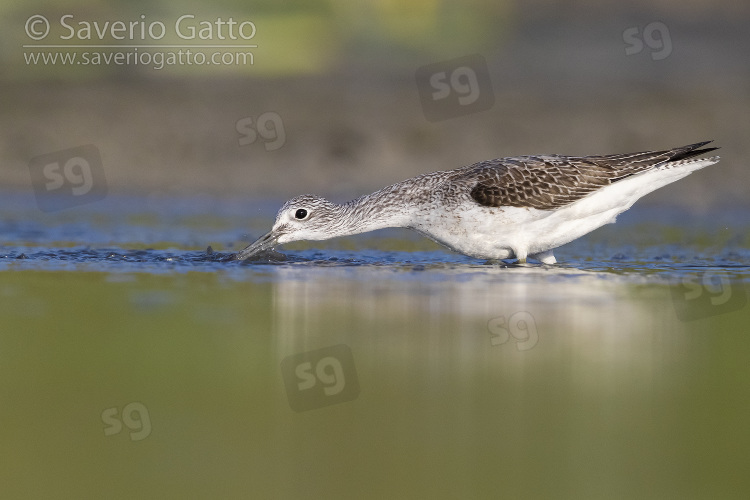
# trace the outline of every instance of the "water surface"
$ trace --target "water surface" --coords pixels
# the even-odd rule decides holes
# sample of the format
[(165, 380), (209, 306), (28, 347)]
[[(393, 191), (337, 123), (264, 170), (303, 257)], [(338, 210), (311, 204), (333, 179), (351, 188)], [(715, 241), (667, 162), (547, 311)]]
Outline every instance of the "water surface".
[(750, 447), (750, 358), (748, 292), (750, 253), (747, 219), (739, 209), (693, 214), (674, 209), (646, 208), (625, 213), (619, 221), (557, 251), (560, 265), (489, 263), (451, 253), (412, 233), (396, 229), (326, 242), (292, 244), (254, 262), (225, 261), (231, 254), (268, 229), (279, 204), (118, 198), (65, 212), (43, 214), (24, 198), (8, 195), (0, 212), (0, 409), (4, 458), (0, 481), (9, 497), (445, 498), (745, 498), (749, 487), (746, 452)]

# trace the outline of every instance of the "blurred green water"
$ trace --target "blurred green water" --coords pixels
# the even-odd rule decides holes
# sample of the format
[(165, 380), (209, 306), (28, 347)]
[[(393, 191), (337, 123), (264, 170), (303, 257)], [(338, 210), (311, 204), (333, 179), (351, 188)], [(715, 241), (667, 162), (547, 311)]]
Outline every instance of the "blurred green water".
[[(227, 1), (191, 7), (168, 0), (148, 3), (13, 0), (0, 7), (2, 185), (18, 192), (2, 194), (0, 276), (0, 498), (747, 498), (750, 403), (747, 209), (726, 220), (711, 206), (747, 200), (748, 65), (747, 8), (743, 2), (579, 2), (553, 7), (532, 2), (461, 2)], [(536, 153), (599, 154), (662, 148), (716, 138), (723, 162), (653, 195), (642, 204), (666, 200), (687, 208), (665, 223), (659, 207), (629, 226), (606, 227), (560, 250), (558, 268), (497, 268), (457, 259), (423, 238), (378, 234), (323, 243), (291, 244), (283, 250), (321, 261), (274, 266), (226, 266), (193, 258), (208, 245), (227, 252), (267, 230), (284, 198), (306, 192), (331, 193), (344, 201), (410, 176), (499, 156)], [(163, 20), (170, 28), (177, 17), (252, 19), (258, 29), (254, 65), (153, 67), (28, 65), (26, 21), (40, 13), (52, 21), (52, 42), (65, 12), (82, 21)], [(71, 211), (40, 213), (28, 176), (31, 158), (91, 143), (102, 152), (109, 198)], [(472, 54), (486, 57), (496, 104), (488, 111), (428, 124), (414, 73), (422, 66)], [(280, 150), (239, 142), (238, 123), (275, 112), (286, 133)], [(629, 55), (625, 33), (662, 21), (674, 53), (658, 61), (651, 46)], [(218, 201), (277, 197), (268, 210), (236, 203), (217, 211)]]
[[(3, 272), (0, 281), (0, 396), (3, 498), (353, 498), (745, 498), (750, 486), (746, 473), (750, 383), (747, 307), (690, 321), (679, 321), (669, 285), (627, 282), (584, 273), (515, 269), (402, 272), (369, 266), (346, 270), (289, 267), (271, 272), (249, 269), (243, 279), (230, 279), (221, 273), (162, 274), (24, 271)], [(319, 408), (293, 412), (287, 398), (299, 397), (285, 385), (281, 362), (289, 356), (343, 344), (349, 347), (360, 390), (352, 399), (334, 404), (318, 399)], [(102, 413), (112, 408), (123, 426), (116, 431)], [(132, 412), (123, 419), (123, 408), (139, 402), (144, 411)], [(344, 384), (352, 382), (352, 367), (343, 367)]]

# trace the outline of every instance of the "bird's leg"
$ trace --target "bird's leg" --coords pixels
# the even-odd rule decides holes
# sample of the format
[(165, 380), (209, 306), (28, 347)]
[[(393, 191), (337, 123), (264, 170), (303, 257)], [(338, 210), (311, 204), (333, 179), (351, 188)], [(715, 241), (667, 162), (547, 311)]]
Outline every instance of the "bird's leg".
[(527, 259), (527, 252), (524, 248), (523, 250), (519, 249), (514, 249), (514, 252), (515, 256), (519, 263), (523, 264), (526, 263)]
[(528, 256), (545, 264), (554, 264), (557, 262), (555, 257), (553, 254), (553, 250), (547, 250), (547, 251), (536, 253)]

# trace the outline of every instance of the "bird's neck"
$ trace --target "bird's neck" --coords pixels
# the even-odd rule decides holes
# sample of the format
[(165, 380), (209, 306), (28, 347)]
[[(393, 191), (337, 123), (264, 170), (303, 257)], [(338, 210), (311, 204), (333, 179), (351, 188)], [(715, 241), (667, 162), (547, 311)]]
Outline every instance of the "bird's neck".
[(357, 234), (384, 228), (403, 227), (409, 227), (411, 222), (409, 206), (399, 194), (399, 190), (393, 186), (389, 186), (371, 194), (363, 196), (340, 206), (341, 210), (341, 220), (345, 221), (342, 229), (346, 229), (346, 234)]

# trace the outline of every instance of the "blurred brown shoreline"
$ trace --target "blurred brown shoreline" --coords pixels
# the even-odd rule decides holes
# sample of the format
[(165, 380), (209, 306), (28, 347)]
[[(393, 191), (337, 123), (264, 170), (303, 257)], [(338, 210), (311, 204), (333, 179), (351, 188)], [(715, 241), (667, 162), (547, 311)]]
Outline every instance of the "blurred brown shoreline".
[[(144, 82), (128, 83), (101, 81), (73, 84), (22, 86), (5, 92), (6, 100), (0, 181), (5, 188), (30, 189), (27, 162), (34, 156), (90, 142), (100, 149), (110, 190), (140, 193), (289, 196), (303, 191), (354, 196), (423, 172), (449, 169), (490, 158), (514, 155), (552, 153), (578, 155), (629, 152), (672, 147), (715, 138), (723, 162), (680, 182), (679, 189), (667, 189), (663, 201), (679, 203), (682, 196), (699, 197), (707, 203), (747, 196), (748, 172), (742, 159), (749, 156), (748, 144), (739, 137), (750, 131), (745, 122), (744, 134), (734, 128), (742, 120), (725, 120), (727, 116), (743, 114), (750, 106), (750, 94), (740, 102), (729, 102), (723, 95), (699, 92), (663, 93), (621, 88), (608, 100), (566, 100), (540, 99), (536, 93), (497, 89), (494, 109), (436, 124), (427, 122), (422, 115), (415, 89), (405, 86), (390, 88), (340, 86), (334, 89), (325, 78), (288, 78), (277, 80)], [(236, 121), (271, 111), (283, 118), (286, 143), (276, 151), (266, 151), (262, 142), (241, 146)]]
[[(584, 18), (582, 12), (600, 17), (605, 11), (585, 1), (561, 12), (539, 4), (489, 9), (497, 18), (497, 32), (488, 35), (485, 26), (476, 42), (444, 47), (430, 55), (382, 43), (353, 45), (317, 71), (285, 76), (263, 75), (268, 56), (261, 41), (254, 67), (241, 75), (212, 72), (180, 74), (128, 67), (115, 73), (82, 77), (64, 73), (35, 77), (5, 74), (0, 80), (0, 183), (5, 189), (32, 190), (27, 166), (34, 156), (93, 143), (101, 152), (109, 192), (148, 195), (236, 197), (285, 197), (308, 192), (345, 198), (359, 195), (421, 173), (448, 169), (495, 157), (551, 153), (577, 155), (619, 153), (668, 148), (713, 139), (723, 161), (645, 198), (643, 202), (705, 206), (748, 200), (750, 177), (745, 158), (750, 157), (750, 66), (747, 62), (750, 40), (747, 28), (748, 9), (735, 1), (713, 11), (705, 1), (678, 10), (668, 2), (659, 3), (656, 14), (619, 6), (616, 17)], [(495, 102), (489, 110), (436, 122), (425, 120), (414, 73), (419, 66), (478, 52), (487, 59)], [(627, 56), (624, 31), (656, 21), (657, 15), (669, 28), (670, 54), (657, 61), (647, 51)], [(261, 138), (243, 146), (239, 122), (270, 113), (283, 124), (284, 140), (270, 150)], [(323, 47), (332, 40), (309, 40)]]

